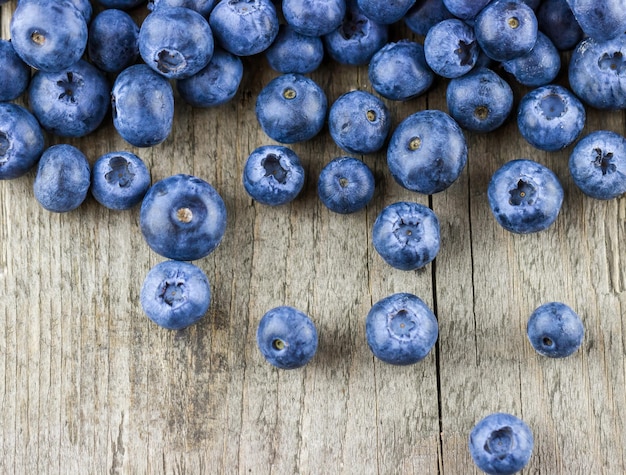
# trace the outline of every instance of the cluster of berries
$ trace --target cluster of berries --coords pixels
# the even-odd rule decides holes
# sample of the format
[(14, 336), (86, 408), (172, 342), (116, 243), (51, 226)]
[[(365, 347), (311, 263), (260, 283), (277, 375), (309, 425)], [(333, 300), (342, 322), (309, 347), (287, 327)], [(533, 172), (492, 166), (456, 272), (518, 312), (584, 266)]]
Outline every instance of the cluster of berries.
[[(263, 54), (278, 75), (257, 96), (255, 111), (261, 129), (280, 145), (263, 145), (250, 153), (242, 175), (246, 192), (258, 202), (276, 207), (294, 200), (304, 185), (304, 170), (296, 153), (287, 145), (315, 138), (327, 123), (332, 140), (348, 154), (328, 162), (318, 178), (318, 196), (331, 211), (344, 214), (362, 210), (373, 197), (375, 184), (372, 171), (355, 156), (378, 152), (385, 147), (390, 174), (403, 188), (423, 194), (440, 193), (453, 184), (465, 169), (468, 152), (464, 132), (487, 133), (503, 125), (514, 109), (512, 88), (495, 69), (496, 64), (520, 84), (533, 89), (518, 103), (517, 122), (521, 136), (539, 150), (558, 151), (575, 143), (568, 164), (575, 185), (595, 199), (613, 199), (626, 192), (626, 137), (604, 129), (580, 138), (586, 121), (585, 106), (603, 109), (626, 109), (626, 9), (616, 1), (560, 0), (283, 0), (279, 9), (272, 0), (148, 0), (149, 12), (139, 27), (126, 11), (147, 4), (141, 0), (98, 0), (99, 14), (95, 15), (90, 0), (20, 0), (10, 21), (11, 40), (0, 40), (0, 56), (5, 70), (0, 82), (0, 179), (18, 178), (37, 165), (33, 194), (45, 209), (62, 213), (78, 208), (90, 192), (99, 203), (114, 210), (129, 209), (141, 203), (140, 228), (149, 247), (168, 259), (151, 269), (142, 286), (141, 304), (148, 317), (165, 328), (182, 329), (198, 321), (209, 309), (211, 294), (207, 276), (191, 262), (209, 255), (220, 243), (226, 228), (226, 207), (217, 190), (194, 175), (174, 175), (151, 185), (149, 170), (138, 156), (126, 151), (107, 152), (91, 166), (82, 151), (66, 143), (45, 148), (45, 132), (61, 137), (82, 137), (97, 129), (111, 110), (113, 125), (122, 138), (135, 147), (153, 147), (168, 139), (174, 119), (174, 83), (180, 97), (193, 107), (215, 107), (234, 98), (243, 76), (242, 57)], [(487, 192), (496, 222), (515, 234), (543, 231), (558, 218), (564, 192), (554, 172), (530, 159), (514, 159), (494, 173)], [(391, 364), (412, 364), (424, 358), (436, 342), (438, 331), (436, 316), (417, 296), (405, 293), (390, 295), (373, 306), (366, 321), (367, 342), (376, 357)], [(386, 263), (401, 270), (417, 270), (435, 259), (440, 246), (438, 218), (432, 210), (415, 202), (398, 202), (385, 207), (373, 224), (373, 246)], [(446, 100), (449, 114), (438, 110), (419, 111), (404, 119), (392, 133), (389, 112), (382, 99), (365, 91), (348, 91), (329, 106), (323, 89), (306, 75), (320, 66), (325, 55), (345, 65), (367, 65), (372, 90), (388, 101), (407, 101), (427, 92), (438, 75), (447, 81)], [(310, 317), (291, 307), (277, 307), (260, 320), (256, 341), (269, 362), (281, 368), (298, 368), (309, 362), (317, 348), (317, 333)], [(470, 450), (478, 466), (489, 473), (513, 473), (528, 463), (533, 436), (522, 422), (503, 413), (479, 423), (470, 438)], [(582, 321), (568, 306), (554, 302), (538, 308), (528, 321), (528, 340), (541, 355), (567, 357), (582, 344)], [(400, 21), (424, 41), (389, 42), (389, 27)], [(561, 69), (561, 51), (573, 50), (568, 67), (569, 89), (552, 83)], [(27, 92), (29, 109), (14, 102)]]

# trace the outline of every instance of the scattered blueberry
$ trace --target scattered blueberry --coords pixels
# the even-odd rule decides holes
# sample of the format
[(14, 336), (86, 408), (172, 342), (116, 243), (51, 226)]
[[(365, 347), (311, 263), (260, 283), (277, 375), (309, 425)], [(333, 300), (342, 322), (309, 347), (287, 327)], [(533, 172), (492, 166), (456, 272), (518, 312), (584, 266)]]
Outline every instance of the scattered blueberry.
[(344, 18), (340, 26), (331, 32), (323, 36), (327, 54), (338, 63), (357, 66), (367, 64), (375, 53), (383, 47), (388, 41), (388, 25), (377, 23), (366, 17), (355, 2), (349, 2)]
[(134, 64), (139, 56), (139, 48), (138, 44), (139, 28), (130, 15), (123, 10), (115, 9), (106, 9), (97, 14), (90, 24), (87, 48), (89, 58), (94, 65), (104, 72), (116, 73)]
[(37, 71), (33, 76), (28, 91), (31, 110), (45, 130), (58, 136), (65, 137), (82, 137), (94, 131), (100, 126), (109, 110), (111, 86), (103, 73), (87, 61), (81, 60), (66, 69), (56, 72)]
[(546, 85), (551, 83), (556, 79), (561, 67), (560, 53), (548, 37), (538, 30), (536, 43), (529, 52), (515, 58), (502, 62), (503, 69), (513, 75), (517, 82), (525, 86), (534, 87)]
[(583, 102), (597, 109), (622, 109), (626, 108), (626, 49), (626, 34), (622, 34), (612, 40), (600, 41), (589, 38), (583, 39), (572, 53), (568, 71), (570, 88)]
[(506, 61), (527, 53), (532, 49), (537, 39), (538, 23), (534, 12), (527, 4), (514, 0), (494, 0), (485, 7), (477, 16), (474, 28), (477, 41), (487, 56), (496, 61)]
[(305, 173), (298, 156), (294, 151), (286, 147), (278, 145), (267, 145), (256, 148), (249, 156), (246, 162), (243, 173), (243, 184), (246, 191), (253, 199), (263, 204), (274, 206), (285, 204), (295, 199), (304, 186)]
[(249, 56), (263, 52), (271, 45), (278, 33), (279, 23), (276, 9), (271, 0), (220, 0), (213, 9), (209, 17), (209, 23), (216, 41), (222, 48), (238, 56)]
[(574, 147), (569, 158), (569, 170), (575, 184), (585, 194), (595, 199), (608, 200), (616, 198), (626, 192), (626, 138), (616, 132), (604, 130), (599, 130), (590, 133), (583, 137)]
[(161, 262), (150, 269), (143, 282), (140, 295), (140, 301), (143, 311), (149, 319), (161, 327), (171, 330), (180, 330), (196, 323), (205, 316), (210, 305), (211, 299), (210, 284), (206, 275), (201, 269), (192, 263), (171, 260)]
[(314, 37), (320, 37), (335, 30), (342, 22), (346, 12), (346, 4), (345, 0), (282, 0), (282, 10), (286, 23), (292, 27), (295, 31), (303, 35)]
[(381, 24), (390, 24), (395, 23), (403, 19), (403, 18), (410, 8), (415, 4), (416, 0), (397, 0), (393, 1), (385, 0), (357, 0), (357, 3), (362, 12), (369, 18), (374, 21)]
[(532, 454), (534, 443), (534, 438), (531, 430), (524, 421), (510, 414), (504, 413), (493, 413), (480, 420), (473, 428), (469, 437), (469, 452), (477, 467), (486, 473), (492, 475), (512, 475), (522, 470), (528, 463)]
[(513, 107), (513, 91), (507, 82), (491, 69), (485, 68), (478, 68), (463, 76), (449, 81), (446, 92), (446, 100), (448, 109), (451, 116), (462, 128), (475, 133), (486, 133), (495, 130), (501, 126), (509, 116)]
[(606, 0), (602, 1), (592, 0), (567, 0), (568, 3), (577, 21), (586, 35), (596, 40), (601, 41), (609, 40), (623, 34), (626, 30), (626, 10), (622, 1), (618, 0)]
[(520, 133), (529, 143), (540, 150), (549, 151), (558, 151), (573, 143), (580, 135), (585, 125), (586, 115), (584, 106), (576, 96), (563, 86), (557, 85), (547, 85), (532, 90), (523, 96), (519, 104), (517, 120)]
[(584, 34), (578, 22), (574, 16), (566, 0), (543, 0), (536, 13), (539, 29), (548, 36), (556, 48), (562, 51), (567, 51), (573, 49), (583, 38)]
[(176, 85), (177, 91), (183, 100), (194, 107), (215, 107), (229, 102), (236, 94), (242, 81), (244, 70), (241, 58), (224, 50), (220, 46), (215, 46), (212, 58), (202, 70), (190, 77), (177, 80)]
[(45, 141), (43, 132), (37, 120), (26, 108), (17, 104), (8, 103), (0, 103), (0, 179), (4, 180), (20, 177), (34, 167), (44, 150)]
[(579, 316), (568, 306), (560, 302), (551, 302), (542, 305), (535, 309), (529, 318), (527, 325), (527, 336), (534, 349), (541, 355), (556, 358), (566, 357), (574, 353), (581, 346), (584, 335), (584, 326)]
[(407, 27), (416, 34), (425, 37), (431, 27), (444, 20), (454, 18), (454, 14), (450, 13), (444, 4), (443, 0), (417, 0), (405, 15), (403, 19)]
[(451, 14), (463, 20), (473, 20), (491, 0), (443, 0), (443, 4)]
[(354, 90), (340, 95), (331, 106), (328, 115), (328, 125), (330, 134), (336, 144), (347, 152), (355, 154), (367, 154), (379, 151), (384, 145), (391, 129), (391, 117), (385, 104), (379, 98), (366, 91)]
[(467, 162), (467, 144), (461, 128), (448, 114), (438, 110), (423, 110), (410, 115), (400, 123), (392, 135), (387, 150), (387, 163), (390, 171), (395, 180), (402, 186), (410, 190), (425, 194), (431, 194), (440, 192), (446, 189), (456, 181), (462, 172)]
[(260, 126), (267, 135), (278, 142), (289, 144), (309, 140), (318, 134), (323, 127), (326, 119), (327, 105), (327, 98), (321, 87), (311, 79), (301, 74), (284, 74), (273, 79), (262, 89), (257, 98), (255, 112)]
[(340, 157), (332, 160), (324, 166), (320, 174), (317, 187), (318, 195), (321, 201), (327, 208), (336, 213), (345, 214), (353, 213), (363, 208), (369, 203), (373, 196), (375, 188), (375, 180), (371, 169), (362, 161), (352, 157)]
[(11, 41), (16, 52), (24, 62), (36, 69), (46, 71), (59, 71), (71, 66), (81, 58), (86, 49), (88, 32), (87, 22), (81, 11), (69, 0), (20, 0), (10, 20), (10, 29)]
[(266, 360), (275, 367), (282, 369), (294, 369), (302, 367), (309, 363), (316, 353), (318, 345), (318, 335), (315, 325), (309, 316), (294, 307), (286, 306), (280, 306), (271, 309), (263, 315), (258, 325), (256, 337), (259, 349)]
[(380, 360), (392, 365), (408, 365), (416, 363), (426, 357), (435, 344), (438, 337), (438, 323), (432, 310), (418, 297), (409, 293), (395, 293), (380, 300), (373, 305), (366, 318), (366, 337), (368, 345), (374, 355)]
[(13, 44), (10, 40), (0, 39), (0, 62), (3, 68), (3, 73), (0, 77), (0, 102), (12, 101), (20, 97), (26, 90), (29, 84), (31, 75), (31, 69), (17, 54), (14, 49)]
[(314, 72), (320, 65), (324, 57), (324, 47), (321, 38), (317, 36), (309, 36), (299, 33), (288, 24), (284, 24), (279, 27), (278, 34), (271, 46), (265, 51), (265, 55), (271, 68), (283, 74), (292, 73), (304, 74)]
[(464, 22), (458, 19), (450, 19), (439, 22), (429, 30), (424, 41), (424, 49), (426, 62), (434, 72), (440, 76), (447, 78), (459, 77), (469, 72), (474, 66), (478, 57), (479, 49), (473, 29)]
[(407, 101), (423, 94), (431, 87), (435, 79), (435, 75), (426, 62), (424, 48), (420, 43), (408, 40), (402, 40), (397, 42), (388, 43), (375, 53), (371, 59), (368, 68), (368, 76), (373, 89), (382, 96), (388, 99), (398, 101)]
[(145, 18), (141, 25), (138, 39), (139, 51), (142, 58), (148, 66), (158, 73), (170, 79), (179, 79), (191, 76), (205, 67), (213, 56), (214, 44), (212, 32), (208, 22), (199, 12), (183, 7), (157, 8)]
[(98, 158), (92, 167), (91, 188), (91, 193), (98, 202), (109, 209), (120, 210), (130, 209), (141, 202), (151, 183), (150, 173), (144, 162), (135, 154), (125, 151), (106, 153)]
[(137, 147), (148, 147), (156, 145), (166, 140), (170, 133), (172, 127), (174, 111), (174, 97), (172, 88), (167, 78), (157, 73), (144, 64), (136, 64), (125, 69), (117, 77), (114, 83), (111, 96), (113, 119), (113, 123), (120, 136), (129, 143)]
[(439, 252), (440, 244), (440, 234), (439, 221), (435, 213), (429, 207), (413, 202), (401, 201), (386, 206), (377, 217), (374, 223), (372, 233), (372, 239), (375, 249), (385, 262), (395, 268), (402, 270), (415, 270), (425, 266), (433, 260)]
[(521, 234), (537, 232), (547, 229), (556, 219), (560, 211), (564, 195), (563, 189), (556, 175), (550, 169), (539, 163), (529, 159), (516, 159), (506, 163), (495, 172), (490, 181), (487, 192), (489, 204), (496, 220), (502, 227), (511, 232)]
[(40, 158), (33, 187), (35, 197), (42, 207), (49, 211), (59, 213), (72, 211), (80, 206), (86, 198), (90, 185), (90, 168), (86, 157), (77, 147), (67, 144), (59, 144), (50, 147), (44, 151)]
[(179, 174), (164, 178), (153, 185), (144, 196), (140, 211), (140, 227), (145, 240), (152, 250), (169, 259), (188, 261), (200, 259), (214, 251), (221, 241), (226, 229), (226, 207), (220, 195), (209, 183), (197, 177), (184, 174)]

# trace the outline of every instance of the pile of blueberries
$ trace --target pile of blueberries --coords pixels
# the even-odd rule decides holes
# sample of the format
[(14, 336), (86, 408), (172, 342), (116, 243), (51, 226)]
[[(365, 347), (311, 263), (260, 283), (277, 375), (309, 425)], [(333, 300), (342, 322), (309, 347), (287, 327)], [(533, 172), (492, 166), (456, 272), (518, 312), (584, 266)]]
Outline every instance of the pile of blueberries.
[[(244, 74), (242, 57), (263, 54), (278, 75), (257, 96), (255, 112), (260, 128), (279, 145), (263, 145), (250, 152), (241, 177), (246, 191), (258, 203), (276, 207), (294, 200), (301, 190), (305, 179), (299, 156), (287, 145), (312, 139), (327, 125), (333, 141), (348, 154), (330, 161), (319, 174), (317, 191), (321, 202), (336, 214), (354, 213), (366, 207), (374, 193), (374, 174), (357, 156), (386, 150), (389, 173), (404, 188), (427, 195), (442, 192), (455, 182), (466, 166), (468, 152), (464, 132), (488, 133), (503, 125), (514, 108), (513, 91), (503, 76), (531, 89), (519, 102), (516, 113), (519, 132), (535, 149), (557, 152), (575, 143), (568, 161), (572, 179), (583, 193), (600, 200), (614, 199), (626, 192), (626, 138), (614, 131), (598, 130), (581, 137), (588, 107), (609, 110), (626, 109), (626, 10), (620, 0), (284, 0), (174, 0), (97, 0), (97, 11), (89, 0), (19, 0), (10, 21), (11, 40), (0, 40), (0, 179), (16, 179), (35, 167), (34, 196), (47, 211), (67, 212), (78, 208), (89, 192), (102, 205), (118, 211), (140, 205), (140, 229), (149, 247), (167, 259), (149, 270), (141, 291), (141, 305), (148, 318), (166, 329), (183, 329), (206, 315), (212, 296), (205, 272), (190, 262), (206, 257), (220, 244), (227, 224), (226, 208), (218, 192), (206, 180), (181, 173), (152, 184), (148, 168), (136, 154), (116, 150), (99, 157), (91, 167), (81, 150), (67, 143), (46, 147), (45, 133), (61, 137), (82, 137), (97, 129), (110, 111), (116, 132), (133, 147), (153, 147), (165, 141), (171, 132), (174, 112), (174, 86), (184, 102), (199, 108), (220, 106), (235, 97)], [(557, 219), (563, 200), (563, 188), (554, 172), (532, 159), (513, 159), (495, 172), (488, 186), (489, 205), (498, 224), (515, 234), (544, 231)], [(377, 302), (366, 317), (366, 338), (373, 355), (388, 364), (407, 365), (424, 359), (438, 339), (438, 325), (434, 313), (415, 295), (399, 292)], [(418, 203), (403, 201), (385, 206), (372, 226), (373, 246), (384, 261), (397, 269), (416, 270), (430, 263), (440, 250), (439, 223), (434, 211)], [(533, 435), (524, 422), (509, 414), (492, 414), (478, 423), (469, 437), (469, 449), (478, 467), (490, 474), (516, 473), (528, 463), (533, 447)], [(285, 370), (304, 366), (316, 355), (318, 335), (311, 318), (291, 306), (268, 310), (259, 323), (256, 342), (268, 362)], [(541, 305), (529, 318), (527, 332), (530, 343), (542, 356), (565, 357), (578, 350), (585, 330), (577, 313), (559, 301)], [(343, 65), (366, 65), (373, 93), (360, 90), (347, 91), (329, 106), (324, 90), (307, 75), (319, 68), (325, 55)], [(447, 111), (421, 110), (405, 118), (392, 133), (389, 112), (383, 100), (406, 101), (426, 93), (438, 76), (446, 80)], [(390, 28), (401, 21), (421, 40), (389, 41)], [(562, 51), (572, 51), (568, 67), (569, 88), (553, 83), (562, 67)], [(143, 6), (150, 11), (138, 26), (128, 11)], [(28, 108), (17, 103), (26, 96)]]

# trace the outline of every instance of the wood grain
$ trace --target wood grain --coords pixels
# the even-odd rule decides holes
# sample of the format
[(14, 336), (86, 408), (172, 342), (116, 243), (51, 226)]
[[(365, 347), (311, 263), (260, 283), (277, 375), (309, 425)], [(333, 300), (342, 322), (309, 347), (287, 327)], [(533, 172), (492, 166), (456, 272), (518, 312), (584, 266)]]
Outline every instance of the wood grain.
[[(535, 436), (535, 451), (525, 474), (617, 474), (626, 472), (626, 377), (624, 340), (626, 201), (622, 198), (603, 203), (581, 195), (568, 175), (567, 160), (571, 148), (550, 154), (535, 150), (520, 137), (513, 119), (490, 135), (467, 134), (470, 161), (459, 181), (447, 190), (431, 197), (411, 193), (395, 183), (387, 170), (384, 152), (361, 157), (375, 172), (378, 190), (367, 209), (346, 217), (329, 212), (316, 197), (316, 178), (324, 164), (341, 153), (325, 129), (316, 139), (292, 146), (304, 162), (308, 177), (302, 194), (291, 204), (273, 209), (253, 202), (245, 193), (240, 179), (246, 157), (255, 147), (272, 142), (257, 125), (253, 107), (259, 90), (275, 75), (261, 56), (244, 59), (245, 76), (233, 102), (213, 109), (192, 109), (177, 97), (174, 129), (166, 142), (150, 149), (132, 148), (117, 135), (109, 118), (92, 136), (68, 141), (48, 136), (48, 144), (66, 142), (80, 146), (92, 164), (102, 153), (124, 149), (136, 153), (148, 163), (153, 182), (175, 173), (192, 173), (212, 183), (224, 198), (230, 220), (221, 247), (197, 263), (208, 275), (214, 293), (210, 311), (198, 325), (176, 332), (159, 329), (142, 314), (138, 296), (145, 274), (162, 259), (147, 247), (138, 228), (138, 210), (109, 212), (90, 197), (76, 212), (52, 214), (39, 207), (31, 191), (35, 173), (0, 183), (0, 413), (0, 473), (188, 474), (221, 473), (477, 474), (467, 450), (468, 433), (476, 422), (491, 411), (512, 412), (528, 422)], [(495, 224), (485, 197), (490, 175), (507, 160), (531, 157), (555, 170), (567, 195), (556, 225), (537, 235), (512, 235)], [(394, 367), (375, 360), (366, 344), (364, 322), (372, 303), (392, 293), (405, 291), (417, 294), (435, 310), (440, 324), (439, 341), (426, 359), (411, 367)], [(433, 264), (413, 273), (387, 267), (371, 245), (371, 226), (382, 207), (399, 200), (414, 200), (433, 207), (441, 222), (442, 250)], [(302, 370), (280, 371), (266, 364), (256, 346), (255, 335), (259, 319), (271, 306), (293, 305), (312, 315), (320, 334), (319, 354)], [(580, 314), (587, 330), (582, 349), (565, 360), (553, 360), (537, 355), (526, 339), (525, 322), (534, 308), (552, 299), (566, 302)], [(351, 89), (371, 90), (366, 67), (346, 67), (328, 61), (310, 76), (323, 87), (330, 102)], [(444, 80), (439, 80), (428, 94), (402, 104), (386, 101), (395, 125), (414, 111), (431, 108), (446, 110)], [(626, 134), (624, 113), (589, 111), (585, 132), (602, 128)], [(8, 38), (10, 16), (17, 2), (13, 0), (0, 8), (1, 37)], [(393, 33), (394, 40), (410, 34), (403, 28)], [(516, 86), (516, 102), (526, 90)]]

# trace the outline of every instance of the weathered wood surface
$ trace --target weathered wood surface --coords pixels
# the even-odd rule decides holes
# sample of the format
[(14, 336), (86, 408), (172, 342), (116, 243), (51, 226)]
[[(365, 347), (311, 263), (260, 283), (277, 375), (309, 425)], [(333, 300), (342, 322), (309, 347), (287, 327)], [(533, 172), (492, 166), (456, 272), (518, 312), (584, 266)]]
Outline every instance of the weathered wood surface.
[[(262, 57), (245, 59), (246, 74), (234, 102), (212, 110), (195, 110), (178, 100), (172, 137), (153, 149), (133, 149), (117, 136), (109, 119), (93, 136), (68, 142), (79, 146), (92, 162), (104, 152), (125, 149), (135, 152), (148, 163), (154, 181), (175, 173), (192, 173), (212, 183), (223, 196), (230, 216), (224, 242), (211, 256), (196, 262), (211, 278), (213, 297), (210, 312), (200, 324), (178, 333), (158, 328), (143, 315), (137, 297), (146, 272), (163, 259), (148, 249), (138, 229), (138, 209), (112, 213), (90, 198), (76, 211), (62, 215), (46, 212), (35, 201), (32, 190), (34, 173), (0, 184), (0, 385), (0, 473), (246, 473), (463, 474), (475, 472), (467, 447), (468, 434), (475, 422), (490, 412), (507, 411), (526, 419), (535, 434), (535, 451), (525, 474), (617, 474), (626, 471), (625, 329), (622, 320), (626, 286), (624, 269), (626, 200), (602, 202), (585, 197), (574, 186), (567, 169), (568, 151), (541, 154), (522, 140), (513, 121), (489, 136), (467, 134), (470, 161), (460, 180), (444, 192), (429, 198), (401, 189), (387, 172), (384, 153), (362, 157), (377, 175), (377, 194), (367, 210), (348, 216), (335, 215), (322, 206), (316, 196), (316, 177), (324, 164), (341, 153), (325, 131), (316, 139), (293, 147), (303, 159), (308, 176), (304, 191), (291, 205), (275, 208), (258, 205), (246, 196), (240, 179), (246, 156), (259, 145), (272, 143), (257, 126), (253, 108), (257, 93), (274, 75)], [(567, 191), (563, 208), (555, 225), (543, 233), (525, 236), (509, 234), (497, 225), (487, 206), (486, 187), (490, 176), (504, 161), (529, 156), (554, 169)], [(418, 294), (437, 312), (441, 333), (435, 349), (425, 360), (411, 367), (394, 367), (375, 360), (365, 343), (364, 318), (373, 302), (400, 290)], [(371, 225), (382, 207), (403, 198), (429, 204), (441, 219), (442, 249), (435, 262), (419, 272), (396, 271), (383, 263), (371, 245)], [(264, 311), (281, 303), (295, 306), (311, 314), (321, 335), (318, 354), (304, 370), (280, 371), (265, 363), (254, 342), (257, 324)], [(525, 337), (526, 319), (536, 306), (550, 300), (562, 300), (579, 312), (587, 329), (582, 349), (565, 360), (553, 360), (536, 355)], [(371, 90), (365, 69), (327, 63), (312, 75), (332, 100), (352, 88)], [(445, 108), (445, 82), (439, 81), (429, 94), (403, 104), (388, 102), (395, 124), (417, 109)], [(623, 112), (589, 112), (586, 131), (603, 128), (626, 134)], [(13, 0), (1, 8), (2, 37), (7, 38)]]

